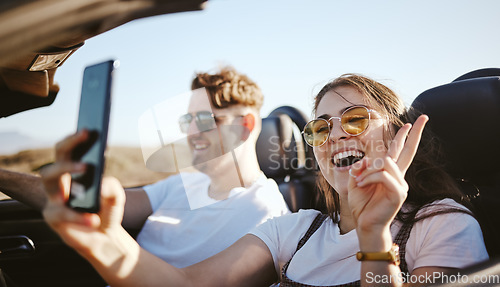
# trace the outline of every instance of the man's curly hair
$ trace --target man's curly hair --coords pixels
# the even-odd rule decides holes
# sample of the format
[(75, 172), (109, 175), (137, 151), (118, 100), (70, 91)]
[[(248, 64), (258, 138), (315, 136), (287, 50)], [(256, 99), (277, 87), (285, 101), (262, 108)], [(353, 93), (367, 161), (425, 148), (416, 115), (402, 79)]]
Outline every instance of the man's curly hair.
[(206, 88), (210, 96), (212, 104), (217, 108), (226, 108), (235, 105), (241, 105), (254, 108), (259, 111), (263, 103), (263, 95), (258, 85), (245, 75), (238, 72), (232, 67), (227, 66), (222, 68), (216, 74), (202, 73), (197, 73), (191, 84), (191, 89)]

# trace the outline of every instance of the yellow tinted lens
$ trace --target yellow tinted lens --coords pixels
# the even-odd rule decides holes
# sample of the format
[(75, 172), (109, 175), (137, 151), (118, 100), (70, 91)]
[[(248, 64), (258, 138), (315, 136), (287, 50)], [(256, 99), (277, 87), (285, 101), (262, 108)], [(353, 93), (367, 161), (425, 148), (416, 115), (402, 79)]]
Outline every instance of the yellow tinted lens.
[(326, 142), (329, 134), (329, 129), (327, 121), (322, 119), (319, 119), (310, 121), (305, 127), (304, 130), (304, 138), (309, 145), (314, 146), (319, 146)]
[(369, 122), (369, 113), (367, 109), (363, 107), (357, 107), (346, 111), (342, 116), (341, 121), (341, 125), (345, 132), (351, 135), (358, 135), (362, 133), (367, 129)]

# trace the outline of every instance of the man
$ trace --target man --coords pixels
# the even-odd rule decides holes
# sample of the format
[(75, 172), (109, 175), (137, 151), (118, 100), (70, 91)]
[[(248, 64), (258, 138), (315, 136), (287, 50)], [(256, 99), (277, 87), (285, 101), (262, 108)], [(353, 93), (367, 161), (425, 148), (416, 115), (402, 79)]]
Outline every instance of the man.
[[(141, 230), (137, 237), (138, 243), (145, 249), (177, 267), (188, 266), (207, 258), (225, 249), (255, 226), (271, 217), (283, 215), (289, 211), (274, 181), (265, 177), (258, 164), (255, 147), (261, 128), (261, 120), (259, 112), (263, 99), (260, 89), (253, 81), (231, 68), (227, 67), (214, 74), (198, 73), (192, 83), (193, 92), (187, 113), (179, 119), (180, 128), (186, 134), (192, 157), (191, 162), (197, 173), (183, 172), (151, 185), (140, 188), (126, 189), (126, 203), (122, 224), (125, 228)], [(39, 177), (5, 171), (0, 171), (0, 190), (14, 198), (38, 209), (42, 209), (47, 199)], [(88, 135), (84, 132), (72, 137), (75, 145), (84, 141)]]

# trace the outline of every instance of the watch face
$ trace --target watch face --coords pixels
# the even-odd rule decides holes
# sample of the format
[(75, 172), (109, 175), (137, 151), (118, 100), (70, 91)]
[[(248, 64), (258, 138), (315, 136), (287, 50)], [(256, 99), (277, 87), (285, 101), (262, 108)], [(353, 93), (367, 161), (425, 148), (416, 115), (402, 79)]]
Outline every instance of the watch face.
[(401, 264), (400, 263), (399, 247), (398, 245), (394, 243), (390, 251), (390, 253), (392, 256), (392, 262), (393, 262), (397, 265)]

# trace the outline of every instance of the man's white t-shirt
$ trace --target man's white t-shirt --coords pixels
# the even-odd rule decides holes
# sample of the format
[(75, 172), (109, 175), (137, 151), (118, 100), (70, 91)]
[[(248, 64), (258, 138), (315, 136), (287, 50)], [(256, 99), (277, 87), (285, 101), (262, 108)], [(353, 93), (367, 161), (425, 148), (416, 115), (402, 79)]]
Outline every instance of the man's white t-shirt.
[[(349, 283), (360, 280), (361, 264), (355, 257), (355, 253), (359, 251), (359, 246), (356, 229), (341, 235), (338, 225), (333, 223), (332, 219), (327, 219), (294, 256), (298, 242), (305, 234), (312, 222), (319, 212), (315, 210), (301, 210), (296, 213), (269, 220), (250, 232), (263, 240), (272, 254), (277, 274), (281, 274), (281, 267), (293, 256), (286, 275), (290, 280), (310, 285), (333, 285)], [(410, 273), (416, 268), (427, 266), (462, 268), (488, 259), (488, 257), (479, 223), (469, 214), (455, 212), (437, 215), (419, 221), (414, 224), (407, 242), (405, 259)], [(466, 209), (451, 199), (444, 199), (433, 203), (432, 207), (427, 208), (424, 212), (430, 212), (434, 208), (448, 206)], [(391, 232), (394, 238), (402, 225), (398, 222), (391, 226)]]
[(181, 173), (151, 185), (143, 187), (149, 198), (153, 212), (148, 218), (137, 237), (137, 241), (143, 248), (172, 265), (180, 268), (194, 264), (218, 253), (228, 247), (256, 226), (270, 218), (286, 214), (290, 212), (274, 180), (266, 178), (263, 173), (249, 188), (238, 187), (231, 190), (228, 198), (220, 201), (214, 200), (208, 196), (208, 188), (210, 184), (210, 178), (202, 173)]

